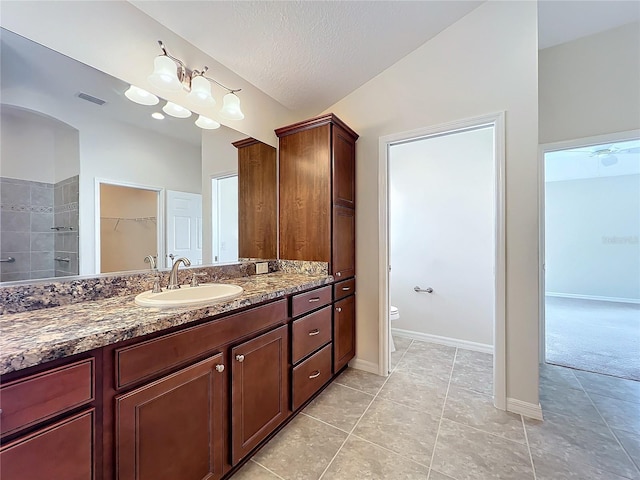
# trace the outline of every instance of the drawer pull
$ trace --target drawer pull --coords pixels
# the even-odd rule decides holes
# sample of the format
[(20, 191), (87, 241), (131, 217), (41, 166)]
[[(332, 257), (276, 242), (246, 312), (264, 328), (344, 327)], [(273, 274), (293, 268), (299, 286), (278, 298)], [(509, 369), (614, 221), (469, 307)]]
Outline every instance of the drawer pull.
[(319, 370), (315, 370), (308, 378), (310, 379), (314, 379), (320, 376), (321, 372)]
[(309, 331), (308, 335), (311, 336), (315, 336), (319, 334), (320, 332), (320, 330), (319, 329), (315, 329), (310, 331)]
[(314, 298), (309, 299), (309, 303), (313, 303), (321, 301), (319, 297), (312, 297)]
[(235, 357), (238, 362), (243, 362), (245, 358), (244, 355), (240, 354), (239, 355), (235, 355), (237, 356)]
[(216, 371), (220, 373), (221, 373), (225, 370), (225, 366), (221, 364), (219, 364), (215, 366)]
[(350, 289), (350, 287), (342, 287), (342, 291), (349, 291)]
[(337, 311), (338, 313), (342, 312), (342, 308), (340, 307), (336, 307), (335, 311), (336, 309), (336, 313)]

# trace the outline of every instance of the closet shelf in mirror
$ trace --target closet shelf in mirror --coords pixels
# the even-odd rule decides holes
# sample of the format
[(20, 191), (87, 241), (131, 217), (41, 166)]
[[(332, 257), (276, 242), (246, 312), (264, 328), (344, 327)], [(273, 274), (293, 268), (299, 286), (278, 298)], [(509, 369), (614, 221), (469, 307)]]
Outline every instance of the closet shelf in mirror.
[(114, 228), (114, 232), (118, 226), (121, 221), (145, 222), (151, 222), (155, 224), (157, 220), (155, 216), (141, 217), (111, 217), (101, 216), (100, 219), (103, 220), (113, 220), (116, 222)]
[(50, 230), (55, 230), (56, 232), (67, 231), (72, 231), (75, 229), (71, 226), (55, 226), (50, 228), (52, 229)]

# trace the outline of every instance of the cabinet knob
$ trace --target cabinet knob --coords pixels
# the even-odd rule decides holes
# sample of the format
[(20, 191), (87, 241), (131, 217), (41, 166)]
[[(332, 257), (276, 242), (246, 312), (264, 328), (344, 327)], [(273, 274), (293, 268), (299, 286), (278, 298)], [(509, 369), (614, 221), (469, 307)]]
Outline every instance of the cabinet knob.
[(221, 373), (225, 370), (225, 366), (221, 364), (219, 364), (215, 366), (216, 371), (220, 373)]
[(341, 277), (341, 272), (336, 272), (336, 277)]
[(311, 336), (315, 336), (319, 334), (320, 332), (320, 330), (319, 329), (315, 329), (310, 331), (309, 331), (308, 335)]
[(341, 307), (336, 307), (335, 311), (339, 313), (343, 310), (342, 309)]
[(245, 358), (244, 355), (240, 354), (239, 355), (235, 355), (237, 356), (235, 357), (238, 362), (243, 362)]
[(321, 372), (319, 370), (315, 370), (308, 378), (310, 379), (314, 379), (320, 376)]

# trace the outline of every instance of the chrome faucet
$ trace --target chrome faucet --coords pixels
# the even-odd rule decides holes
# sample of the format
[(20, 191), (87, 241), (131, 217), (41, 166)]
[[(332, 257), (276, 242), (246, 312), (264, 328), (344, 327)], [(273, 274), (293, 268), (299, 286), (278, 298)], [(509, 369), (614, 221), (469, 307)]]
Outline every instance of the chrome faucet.
[(144, 259), (144, 263), (149, 263), (150, 269), (154, 275), (154, 283), (152, 289), (152, 293), (158, 293), (162, 292), (160, 281), (160, 275), (157, 266), (155, 257), (152, 255), (147, 255)]
[(190, 260), (185, 257), (180, 257), (175, 259), (171, 270), (167, 287), (168, 290), (171, 290), (180, 288), (180, 285), (178, 281), (178, 271), (180, 263), (182, 263), (187, 267), (191, 266)]

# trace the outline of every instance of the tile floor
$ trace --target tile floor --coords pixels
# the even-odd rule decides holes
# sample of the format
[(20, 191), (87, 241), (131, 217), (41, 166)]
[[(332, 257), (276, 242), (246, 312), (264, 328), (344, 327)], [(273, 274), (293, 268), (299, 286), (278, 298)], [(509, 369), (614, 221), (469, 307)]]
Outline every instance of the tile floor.
[(396, 338), (397, 351), (392, 356), (392, 374), (386, 378), (349, 368), (234, 476), (233, 480), (355, 480), (374, 479), (485, 480), (489, 479), (542, 480), (640, 480), (640, 383), (553, 366), (544, 366), (541, 371), (541, 402), (545, 417), (544, 423), (496, 410), (491, 401), (491, 355), (400, 338)]

